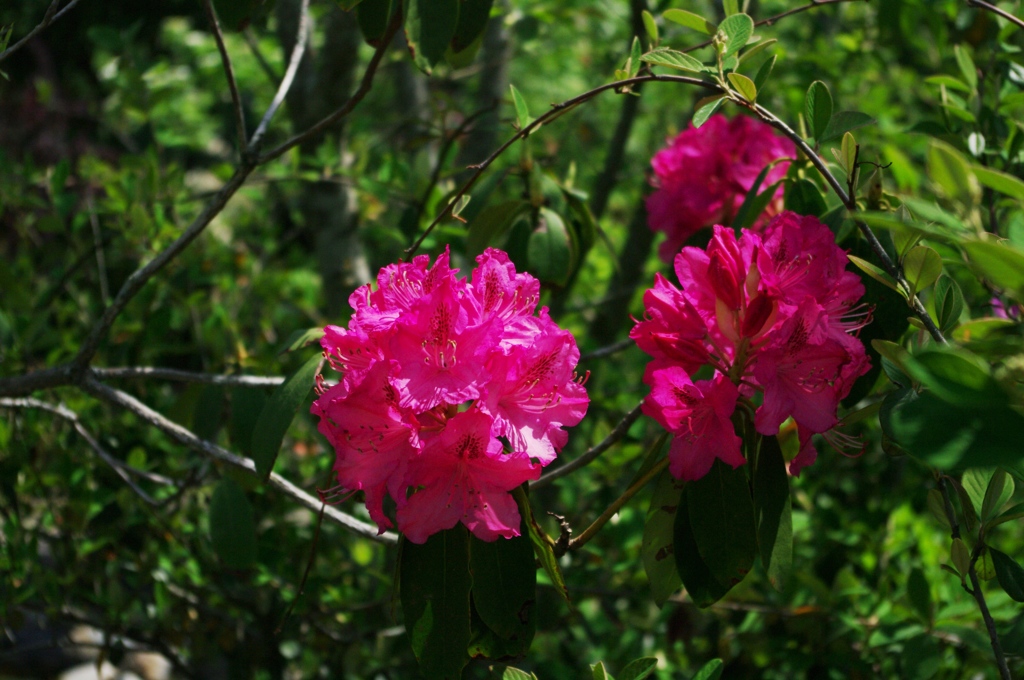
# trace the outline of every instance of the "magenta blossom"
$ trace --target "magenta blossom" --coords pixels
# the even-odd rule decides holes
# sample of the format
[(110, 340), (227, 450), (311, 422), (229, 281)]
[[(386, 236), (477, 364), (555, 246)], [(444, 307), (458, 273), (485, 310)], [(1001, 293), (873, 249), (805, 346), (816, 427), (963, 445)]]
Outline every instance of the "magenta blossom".
[(565, 428), (580, 422), (590, 401), (574, 371), (580, 355), (572, 335), (558, 327), (543, 308), (535, 315), (540, 283), (527, 273), (517, 273), (506, 253), (490, 248), (478, 257), (471, 283), (455, 276), (446, 250), (431, 267), (427, 255), (383, 268), (378, 275), (376, 288), (362, 286), (349, 297), (354, 312), (347, 329), (329, 325), (321, 342), (330, 365), (342, 375), (335, 386), (318, 386), (319, 397), (310, 410), (320, 418), (319, 429), (335, 448), (337, 480), (343, 489), (363, 491), (368, 511), (382, 532), (393, 524), (383, 504), (388, 496), (395, 502), (397, 526), (411, 542), (423, 543), (430, 535), (462, 523), (483, 541), (519, 536), (520, 516), (510, 491), (540, 475), (541, 468), (553, 461), (568, 440)]
[[(789, 466), (793, 475), (816, 459), (810, 435), (827, 432), (836, 425), (838, 403), (848, 394), (855, 380), (870, 369), (866, 351), (855, 333), (870, 320), (867, 308), (858, 303), (865, 289), (856, 275), (845, 270), (846, 254), (835, 243), (831, 231), (817, 219), (784, 212), (773, 218), (760, 233), (744, 229), (738, 239), (731, 229), (717, 226), (706, 250), (687, 246), (675, 258), (675, 270), (683, 289), (679, 289), (659, 275), (644, 297), (645, 314), (630, 333), (640, 347), (654, 358), (644, 376), (651, 390), (643, 409), (676, 437), (670, 450), (670, 471), (680, 479), (695, 480), (707, 473), (716, 457), (736, 467), (744, 462), (731, 419), (738, 404), (752, 414), (755, 429), (763, 435), (775, 435), (790, 416), (799, 426), (801, 453)], [(714, 369), (712, 379), (693, 382), (691, 376), (705, 364)]]
[[(656, 189), (647, 199), (648, 224), (652, 230), (663, 232), (668, 236), (658, 252), (664, 261), (670, 262), (685, 241), (696, 231), (713, 225), (730, 223), (758, 175), (772, 162), (796, 157), (795, 147), (788, 139), (778, 136), (769, 125), (741, 115), (730, 120), (717, 113), (699, 128), (687, 128), (652, 158), (653, 177), (652, 182)], [(782, 211), (782, 189), (780, 185), (755, 227), (763, 226), (768, 218)], [(759, 190), (764, 190), (785, 176), (789, 162), (779, 162), (770, 169)]]

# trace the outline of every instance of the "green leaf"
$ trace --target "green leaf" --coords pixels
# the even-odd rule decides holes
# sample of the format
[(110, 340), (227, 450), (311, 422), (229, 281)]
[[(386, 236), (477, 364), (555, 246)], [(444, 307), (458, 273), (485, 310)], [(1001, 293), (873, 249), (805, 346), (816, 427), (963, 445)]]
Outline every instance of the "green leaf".
[(777, 40), (775, 39), (760, 40), (746, 51), (740, 55), (738, 62), (741, 65), (748, 61), (753, 57), (777, 42)]
[(963, 294), (955, 280), (947, 276), (941, 276), (935, 284), (934, 297), (937, 325), (945, 333), (953, 329), (958, 323), (964, 308)]
[(753, 487), (753, 504), (757, 528), (757, 540), (760, 557), (769, 581), (776, 590), (782, 591), (792, 567), (792, 507), (785, 461), (776, 436), (764, 436), (761, 440), (754, 470)]
[(705, 608), (722, 598), (731, 587), (723, 584), (718, 580), (700, 554), (693, 529), (688, 506), (688, 494), (691, 484), (687, 483), (683, 488), (673, 526), (673, 552), (679, 576), (690, 598), (698, 607)]
[(659, 42), (659, 33), (657, 24), (653, 16), (647, 9), (642, 11), (642, 19), (645, 29), (651, 40), (652, 46), (657, 46)]
[(466, 256), (473, 259), (489, 246), (496, 245), (516, 220), (532, 206), (528, 201), (520, 199), (507, 201), (494, 205), (490, 205), (483, 209), (469, 224), (466, 245)]
[(506, 667), (501, 677), (501, 680), (537, 680), (536, 676), (532, 673), (528, 673), (517, 668), (511, 667)]
[(654, 65), (668, 67), (680, 70), (695, 72), (703, 72), (704, 66), (701, 62), (685, 53), (667, 48), (659, 48), (640, 56), (641, 61)]
[(974, 408), (998, 407), (1007, 403), (1007, 397), (992, 376), (989, 364), (983, 359), (961, 348), (930, 347), (921, 351), (903, 364), (911, 376), (946, 401), (959, 406)]
[(933, 248), (918, 245), (914, 247), (905, 255), (902, 263), (905, 277), (911, 287), (911, 294), (915, 294), (919, 291), (931, 286), (941, 274), (943, 265), (941, 257)]
[(969, 257), (972, 268), (994, 286), (1014, 294), (1018, 300), (1024, 300), (1024, 253), (1006, 242), (996, 241), (979, 241), (963, 242), (963, 247)]
[(758, 91), (762, 91), (772, 71), (777, 60), (777, 56), (773, 56), (764, 62), (759, 68), (753, 80), (756, 88)]
[(736, 14), (739, 12), (739, 7), (738, 0), (723, 0), (723, 10), (725, 15), (728, 16)]
[(535, 630), (536, 570), (533, 551), (526, 526), (522, 523), (520, 536), (487, 542), (470, 535), (470, 571), (472, 578), (472, 596), (474, 607), (484, 623), (502, 638), (519, 644), (525, 652), (532, 640)]
[(612, 680), (606, 670), (603, 662), (600, 661), (595, 664), (591, 665), (592, 674), (593, 680)]
[(641, 556), (655, 603), (660, 607), (675, 593), (679, 591), (682, 585), (674, 556), (674, 543), (673, 529), (684, 483), (674, 479), (666, 469), (659, 477), (648, 511), (641, 544)]
[(930, 511), (937, 521), (947, 529), (951, 528), (948, 517), (945, 511), (945, 504), (941, 492), (937, 489), (929, 489), (927, 496), (927, 503)]
[(225, 398), (223, 387), (211, 384), (203, 386), (196, 403), (193, 414), (192, 427), (194, 433), (202, 439), (213, 440), (221, 426)]
[(811, 136), (820, 142), (831, 120), (833, 107), (832, 98), (827, 86), (821, 81), (814, 81), (807, 90), (805, 101), (805, 115)]
[(976, 515), (981, 516), (983, 503), (988, 485), (993, 474), (993, 470), (980, 468), (972, 468), (965, 471), (961, 479), (961, 485), (969, 499)]
[(953, 49), (955, 58), (958, 66), (966, 82), (972, 90), (977, 89), (978, 83), (977, 69), (968, 51), (961, 45), (955, 45)]
[(981, 523), (987, 523), (1003, 506), (1012, 497), (1014, 490), (1014, 481), (1004, 470), (997, 469), (992, 476), (985, 494), (980, 513)]
[(288, 352), (293, 352), (306, 347), (322, 338), (325, 333), (324, 328), (319, 326), (307, 329), (298, 329), (293, 332), (277, 351), (278, 355)]
[(827, 206), (817, 186), (809, 180), (799, 179), (788, 185), (784, 200), (786, 209), (804, 215), (820, 217), (827, 211)]
[(515, 86), (510, 84), (510, 88), (517, 119), (517, 126), (519, 130), (526, 128), (532, 122), (532, 118), (530, 117), (527, 105), (524, 99)]
[(631, 662), (618, 674), (618, 680), (642, 680), (653, 674), (657, 668), (658, 662), (657, 658), (649, 657), (642, 657)]
[(996, 191), (1002, 193), (1020, 201), (1024, 201), (1024, 181), (1012, 175), (977, 164), (972, 164), (970, 167), (979, 183)]
[(461, 52), (471, 47), (483, 33), (486, 27), (494, 0), (461, 0), (455, 32), (449, 48), (455, 53)]
[(534, 551), (535, 556), (550, 579), (556, 590), (566, 603), (570, 603), (565, 583), (551, 544), (543, 530), (536, 522), (528, 498), (526, 489), (521, 486), (513, 490), (513, 497), (516, 501), (521, 516), (525, 522)]
[(391, 19), (393, 0), (362, 0), (356, 8), (356, 18), (365, 41), (375, 47), (379, 47), (381, 39), (384, 35)]
[(952, 542), (950, 553), (951, 562), (963, 579), (968, 574), (970, 565), (970, 552), (965, 543), (959, 538), (954, 538)]
[(988, 547), (999, 584), (1012, 599), (1018, 602), (1024, 602), (1024, 569), (1008, 555), (993, 548)]
[(912, 607), (926, 625), (931, 625), (933, 619), (934, 607), (929, 584), (921, 568), (914, 568), (909, 575), (907, 585), (907, 594)]
[(251, 447), (253, 431), (266, 402), (266, 398), (264, 390), (260, 388), (236, 386), (232, 388), (230, 402), (231, 415), (229, 433), (229, 437), (232, 444), (237, 450), (247, 457), (251, 457), (252, 453)]
[(852, 177), (856, 170), (856, 165), (858, 154), (858, 147), (854, 135), (848, 131), (843, 133), (839, 156), (842, 167), (847, 173), (848, 177)]
[(627, 72), (629, 78), (635, 77), (639, 71), (641, 63), (642, 49), (639, 38), (634, 36), (631, 46), (631, 51), (630, 56), (627, 62)]
[(772, 184), (759, 194), (755, 194), (774, 163), (766, 167), (755, 180), (738, 210), (737, 210), (731, 226), (734, 230), (747, 229), (763, 214), (768, 204), (774, 199), (778, 188), (783, 180)]
[(700, 555), (717, 580), (730, 587), (743, 580), (752, 567), (757, 551), (757, 538), (753, 503), (744, 466), (736, 469), (716, 458), (711, 470), (702, 478), (687, 484), (686, 497), (691, 526)]
[(406, 630), (423, 675), (429, 678), (458, 680), (469, 659), (467, 649), (471, 635), (470, 623), (471, 587), (469, 533), (461, 523), (452, 528), (432, 535), (421, 545), (402, 538), (399, 572), (400, 595)]
[(405, 31), (408, 44), (417, 66), (428, 73), (444, 56), (455, 34), (459, 18), (460, 0), (408, 0), (404, 3), (406, 12), (405, 21)]
[(950, 198), (961, 201), (967, 204), (972, 204), (977, 202), (980, 192), (977, 179), (971, 169), (970, 165), (959, 151), (942, 141), (932, 139), (928, 152), (928, 170), (929, 176), (943, 193)]
[(266, 479), (272, 470), (284, 437), (298, 409), (302, 405), (313, 386), (316, 373), (322, 359), (319, 354), (312, 357), (281, 385), (277, 387), (263, 408), (252, 432), (252, 454), (258, 476)]
[(740, 73), (732, 72), (727, 75), (729, 82), (744, 99), (749, 102), (754, 103), (757, 96), (757, 88), (753, 81), (748, 77)]
[(712, 116), (722, 103), (727, 95), (723, 94), (717, 94), (703, 98), (696, 103), (695, 108), (695, 112), (692, 121), (694, 128), (699, 128)]
[(925, 78), (923, 82), (930, 84), (944, 86), (967, 93), (973, 91), (970, 87), (962, 81), (952, 76), (941, 74)]
[(749, 15), (737, 13), (726, 17), (717, 29), (726, 36), (726, 47), (720, 58), (724, 60), (738, 53), (747, 44), (753, 33), (754, 23)]
[(1006, 522), (1015, 520), (1024, 517), (1024, 502), (1011, 507), (995, 518), (988, 524), (989, 528), (994, 527)]
[(563, 220), (559, 215), (546, 207), (539, 209), (536, 225), (529, 238), (527, 249), (529, 267), (532, 273), (543, 282), (564, 285), (570, 276), (572, 261), (571, 241)]
[(840, 138), (847, 132), (869, 124), (874, 123), (874, 119), (866, 114), (855, 111), (839, 111), (832, 115), (826, 128), (823, 132), (818, 142), (823, 143)]
[(707, 35), (713, 35), (717, 30), (717, 26), (713, 23), (694, 13), (680, 9), (669, 9), (664, 12), (662, 16), (667, 20), (677, 24), (685, 26), (703, 33)]
[(718, 680), (722, 675), (724, 668), (724, 662), (720, 659), (715, 658), (708, 662), (694, 675), (693, 680)]
[(906, 294), (902, 290), (894, 279), (886, 272), (872, 263), (853, 255), (847, 255), (848, 259), (858, 268), (873, 279), (906, 297)]
[(251, 568), (255, 563), (257, 556), (256, 526), (252, 507), (243, 489), (231, 478), (222, 478), (214, 489), (210, 504), (209, 526), (211, 543), (214, 550), (226, 568), (239, 570)]

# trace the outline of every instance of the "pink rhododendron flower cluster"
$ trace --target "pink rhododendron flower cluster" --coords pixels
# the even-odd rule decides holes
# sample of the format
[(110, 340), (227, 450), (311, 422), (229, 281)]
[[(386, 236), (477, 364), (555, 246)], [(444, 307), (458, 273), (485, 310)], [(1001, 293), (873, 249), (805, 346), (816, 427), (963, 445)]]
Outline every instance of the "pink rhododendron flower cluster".
[(354, 312), (347, 328), (328, 326), (320, 343), (332, 367), (341, 373), (341, 381), (328, 388), (321, 380), (312, 412), (320, 417), (319, 428), (337, 450), (335, 469), (341, 487), (364, 492), (367, 510), (382, 532), (393, 525), (382, 505), (387, 494), (396, 502), (398, 527), (411, 542), (422, 543), (432, 534), (462, 522), (479, 538), (490, 541), (519, 535), (520, 514), (509, 492), (528, 480), (538, 479), (542, 467), (552, 462), (569, 437), (563, 428), (580, 422), (590, 401), (574, 370), (580, 355), (573, 337), (552, 321), (544, 307), (535, 315), (540, 283), (528, 274), (517, 272), (505, 252), (489, 249), (478, 257), (471, 283), (455, 275), (446, 250), (431, 267), (428, 255), (381, 269), (376, 289), (364, 284), (349, 299)]
[[(652, 230), (664, 232), (668, 237), (659, 250), (660, 258), (669, 263), (688, 238), (698, 230), (717, 224), (729, 224), (759, 174), (774, 160), (796, 157), (796, 149), (791, 141), (777, 135), (769, 125), (745, 116), (738, 116), (730, 120), (717, 113), (700, 127), (686, 129), (653, 157), (652, 166), (655, 174), (652, 181), (657, 190), (647, 198), (648, 224)], [(756, 229), (782, 210), (782, 188), (778, 187), (764, 214), (755, 225)], [(788, 162), (780, 162), (772, 167), (761, 186), (762, 191), (785, 176)]]
[[(757, 432), (773, 436), (790, 416), (796, 423), (802, 447), (789, 466), (793, 475), (817, 458), (810, 440), (812, 433), (825, 433), (836, 425), (838, 402), (847, 395), (854, 381), (870, 369), (864, 346), (854, 334), (869, 321), (869, 309), (858, 302), (865, 290), (858, 276), (846, 270), (847, 256), (835, 243), (833, 233), (817, 219), (784, 212), (772, 219), (760, 234), (745, 229), (738, 239), (732, 229), (717, 225), (707, 249), (684, 247), (673, 262), (682, 290), (659, 274), (644, 296), (645, 314), (630, 333), (641, 349), (653, 357), (643, 379), (651, 388), (642, 410), (675, 435), (669, 454), (671, 474), (690, 481), (706, 475), (717, 457), (735, 468), (744, 463), (740, 440), (730, 419), (738, 404), (749, 405)], [(692, 375), (705, 364), (715, 368), (711, 379), (693, 381)]]

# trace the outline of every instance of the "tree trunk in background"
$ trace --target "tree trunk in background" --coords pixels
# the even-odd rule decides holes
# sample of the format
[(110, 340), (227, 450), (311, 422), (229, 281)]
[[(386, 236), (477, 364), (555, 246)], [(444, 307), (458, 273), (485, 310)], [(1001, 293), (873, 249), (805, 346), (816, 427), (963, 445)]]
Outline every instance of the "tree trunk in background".
[[(307, 228), (313, 232), (319, 272), (322, 280), (325, 313), (334, 317), (345, 309), (349, 292), (371, 279), (359, 234), (359, 219), (356, 193), (351, 185), (334, 182), (310, 182), (301, 184), (298, 208)], [(295, 131), (306, 129), (344, 103), (351, 93), (358, 63), (358, 49), (362, 40), (354, 12), (344, 12), (334, 6), (326, 16), (328, 39), (318, 53), (308, 46), (287, 101), (287, 108)], [(295, 43), (300, 9), (300, 0), (280, 0), (277, 9), (279, 37), (287, 60)], [(343, 120), (324, 134), (337, 147), (343, 170), (351, 164), (346, 150), (345, 128)], [(319, 137), (301, 146), (302, 154), (312, 153), (324, 139)]]
[(644, 272), (645, 265), (655, 236), (653, 231), (648, 227), (645, 203), (641, 198), (630, 222), (627, 238), (619, 257), (619, 268), (614, 274), (605, 294), (605, 301), (589, 329), (591, 336), (598, 346), (610, 344), (615, 341), (620, 330), (629, 323), (629, 305)]

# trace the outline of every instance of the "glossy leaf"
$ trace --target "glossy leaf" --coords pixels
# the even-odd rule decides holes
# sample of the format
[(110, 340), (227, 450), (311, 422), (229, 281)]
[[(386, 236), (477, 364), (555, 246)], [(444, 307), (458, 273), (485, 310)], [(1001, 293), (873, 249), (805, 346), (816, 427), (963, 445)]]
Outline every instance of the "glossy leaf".
[(976, 89), (978, 85), (978, 80), (977, 69), (967, 49), (962, 45), (955, 45), (953, 49), (955, 58), (959, 68), (966, 82), (972, 90)]
[(941, 256), (933, 249), (927, 246), (914, 246), (904, 257), (902, 264), (905, 278), (911, 287), (911, 294), (915, 294), (920, 291), (929, 287), (941, 276), (943, 266)]
[(742, 581), (751, 568), (758, 550), (754, 508), (744, 467), (735, 469), (717, 458), (709, 471), (702, 479), (687, 483), (685, 496), (693, 535), (701, 557), (716, 579), (730, 587)]
[(252, 437), (252, 454), (258, 475), (264, 479), (268, 477), (273, 467), (284, 437), (297, 411), (306, 399), (314, 384), (314, 378), (323, 357), (317, 355), (312, 357), (273, 392), (263, 408), (253, 430)]
[(721, 105), (727, 95), (721, 94), (704, 97), (695, 104), (695, 111), (692, 122), (694, 128), (699, 128), (710, 118)]
[(791, 499), (786, 464), (776, 436), (766, 436), (761, 438), (760, 448), (757, 454), (753, 480), (753, 498), (759, 554), (769, 581), (776, 590), (782, 591), (792, 568), (792, 552), (793, 544)]
[(980, 513), (981, 523), (987, 523), (989, 519), (993, 518), (1012, 496), (1014, 491), (1014, 481), (1004, 470), (997, 469), (993, 474), (986, 490)]
[(484, 33), (494, 0), (460, 0), (459, 12), (455, 32), (451, 41), (450, 48), (454, 53), (462, 52), (471, 46)]
[(826, 130), (831, 119), (833, 106), (832, 98), (827, 86), (821, 81), (814, 81), (808, 89), (805, 98), (805, 106), (804, 111), (811, 136), (820, 141)]
[(617, 680), (642, 680), (653, 674), (657, 668), (658, 662), (658, 658), (648, 657), (644, 657), (635, 660), (630, 663), (618, 673)]
[(1004, 242), (986, 241), (970, 241), (963, 244), (963, 248), (967, 252), (972, 268), (994, 286), (1013, 293), (1019, 300), (1024, 299), (1024, 252)]
[(666, 469), (659, 477), (648, 511), (641, 544), (641, 557), (655, 603), (660, 607), (675, 593), (679, 591), (682, 585), (674, 556), (674, 525), (684, 483), (673, 478)]
[(769, 78), (777, 60), (777, 56), (773, 56), (764, 62), (759, 68), (753, 80), (756, 89), (760, 91), (763, 89)]
[(459, 19), (460, 0), (406, 0), (404, 7), (406, 12), (405, 21), (405, 31), (410, 50), (416, 63), (420, 68), (429, 73), (432, 67), (443, 58), (455, 34)]
[(291, 334), (278, 351), (278, 355), (288, 352), (293, 352), (303, 348), (307, 347), (322, 338), (325, 332), (323, 327), (319, 326), (307, 329), (298, 329)]
[(735, 90), (747, 101), (752, 103), (755, 102), (757, 95), (757, 89), (753, 81), (748, 77), (739, 73), (734, 72), (727, 75), (728, 80)]
[(487, 206), (469, 224), (466, 245), (466, 253), (468, 257), (474, 257), (484, 251), (488, 246), (497, 245), (516, 220), (531, 207), (528, 201), (518, 199)]
[(754, 24), (752, 18), (745, 14), (737, 13), (726, 17), (717, 29), (726, 36), (726, 47), (722, 55), (723, 60), (735, 55), (747, 44), (753, 33)]
[(514, 85), (509, 85), (517, 119), (517, 128), (521, 130), (528, 126), (532, 119), (529, 113), (527, 104), (521, 94)]
[(764, 50), (770, 47), (778, 42), (775, 38), (771, 39), (762, 40), (756, 43), (740, 55), (739, 60), (740, 66), (755, 56), (759, 54)]
[(528, 262), (531, 271), (539, 280), (564, 286), (570, 275), (572, 266), (572, 245), (563, 220), (558, 214), (547, 208), (540, 208), (536, 225), (528, 240)]
[(470, 535), (470, 571), (473, 583), (472, 592), (474, 607), (485, 624), (503, 639), (521, 644), (524, 650), (528, 648), (535, 630), (536, 574), (533, 551), (526, 527), (522, 525), (521, 536), (487, 542)]
[(265, 391), (260, 388), (236, 386), (231, 389), (230, 407), (231, 413), (229, 431), (230, 441), (237, 451), (246, 456), (252, 456), (252, 435), (266, 401)]
[(454, 528), (431, 535), (422, 546), (403, 539), (401, 548), (400, 571), (400, 596), (406, 629), (423, 675), (430, 678), (458, 680), (469, 658), (467, 650), (471, 635), (470, 624), (470, 598), (471, 586), (469, 542), (469, 532), (459, 523)]
[(944, 333), (952, 330), (958, 323), (964, 308), (964, 301), (962, 292), (955, 280), (947, 276), (941, 276), (936, 283), (934, 293), (936, 320), (938, 326)]
[(1001, 587), (1012, 599), (1018, 602), (1024, 602), (1024, 568), (1008, 555), (989, 546), (988, 551), (991, 555), (996, 576)]
[(886, 272), (872, 263), (859, 257), (852, 255), (848, 255), (848, 259), (859, 269), (875, 280), (889, 288), (899, 293), (905, 297), (906, 295), (901, 289), (895, 280)]
[(964, 472), (961, 478), (961, 485), (970, 500), (973, 509), (976, 515), (980, 516), (982, 511), (982, 507), (986, 492), (993, 474), (993, 470), (980, 468), (972, 468)]
[(501, 676), (501, 680), (537, 680), (535, 675), (513, 667), (506, 667)]
[(718, 680), (722, 675), (724, 668), (724, 662), (720, 659), (715, 658), (708, 662), (694, 675), (692, 680)]
[(215, 488), (210, 502), (209, 519), (210, 540), (214, 550), (226, 568), (240, 570), (254, 566), (257, 556), (256, 526), (253, 509), (243, 489), (231, 478), (223, 478)]
[(356, 8), (356, 17), (362, 34), (366, 42), (375, 47), (379, 46), (381, 39), (385, 33), (391, 18), (393, 7), (401, 0), (362, 0)]
[(688, 508), (688, 494), (690, 485), (688, 483), (682, 491), (673, 526), (673, 553), (679, 575), (690, 599), (699, 607), (707, 607), (723, 597), (731, 587), (720, 582), (704, 560), (699, 551)]
[(785, 205), (787, 210), (791, 210), (801, 215), (821, 216), (827, 211), (827, 206), (816, 184), (806, 179), (799, 179), (789, 184), (785, 196)]
[(605, 667), (602, 660), (591, 666), (592, 676), (593, 680), (612, 680)]
[(681, 70), (700, 73), (704, 70), (704, 65), (698, 60), (685, 53), (667, 48), (658, 48), (639, 57), (643, 62), (658, 66), (663, 66)]
[(670, 9), (663, 12), (663, 17), (667, 20), (677, 24), (685, 26), (703, 33), (707, 35), (712, 35), (717, 31), (717, 26), (711, 22), (696, 14), (682, 9)]

